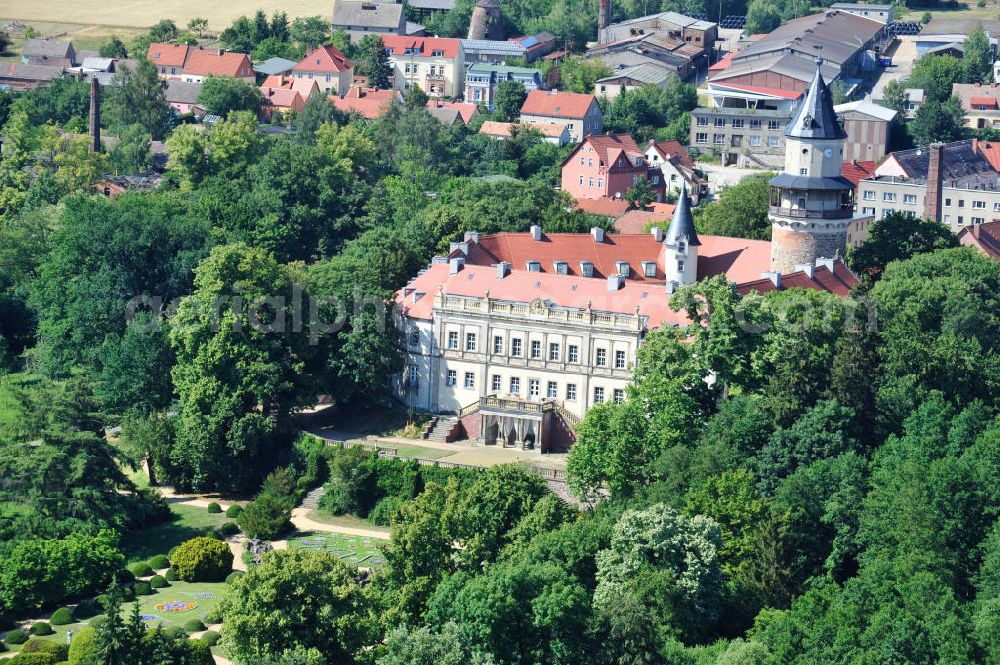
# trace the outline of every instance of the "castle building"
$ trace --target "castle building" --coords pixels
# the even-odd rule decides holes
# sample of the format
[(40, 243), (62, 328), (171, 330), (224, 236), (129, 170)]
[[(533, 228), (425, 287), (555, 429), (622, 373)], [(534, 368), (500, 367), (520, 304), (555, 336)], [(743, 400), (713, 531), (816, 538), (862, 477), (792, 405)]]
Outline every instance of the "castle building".
[(792, 272), (800, 265), (815, 265), (818, 258), (841, 258), (846, 250), (848, 227), (863, 218), (854, 216), (854, 186), (841, 173), (847, 134), (841, 125), (833, 107), (832, 96), (821, 74), (822, 60), (817, 60), (816, 72), (802, 102), (785, 131), (786, 145), (784, 171), (771, 180), (769, 216), (772, 227), (771, 254), (771, 271), (778, 273)]

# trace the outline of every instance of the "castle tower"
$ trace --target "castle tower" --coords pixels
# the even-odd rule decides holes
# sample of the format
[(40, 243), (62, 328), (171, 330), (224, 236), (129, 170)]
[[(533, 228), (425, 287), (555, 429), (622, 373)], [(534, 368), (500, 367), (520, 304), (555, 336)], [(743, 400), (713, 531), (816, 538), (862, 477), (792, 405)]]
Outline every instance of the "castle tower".
[(681, 190), (671, 222), (665, 234), (663, 242), (663, 268), (667, 285), (667, 290), (670, 294), (676, 286), (690, 284), (697, 282), (698, 248), (701, 244), (694, 225), (690, 202), (685, 182)]
[(468, 36), (469, 39), (490, 40), (498, 41), (504, 39), (501, 15), (501, 9), (498, 0), (477, 0), (473, 9)]
[(786, 144), (784, 171), (771, 180), (769, 216), (772, 226), (771, 253), (771, 271), (781, 273), (793, 272), (802, 264), (814, 265), (817, 258), (834, 258), (845, 253), (848, 226), (853, 222), (854, 200), (853, 186), (841, 173), (846, 133), (840, 124), (833, 108), (832, 96), (821, 75), (822, 60), (818, 58), (816, 72), (802, 102), (785, 132)]

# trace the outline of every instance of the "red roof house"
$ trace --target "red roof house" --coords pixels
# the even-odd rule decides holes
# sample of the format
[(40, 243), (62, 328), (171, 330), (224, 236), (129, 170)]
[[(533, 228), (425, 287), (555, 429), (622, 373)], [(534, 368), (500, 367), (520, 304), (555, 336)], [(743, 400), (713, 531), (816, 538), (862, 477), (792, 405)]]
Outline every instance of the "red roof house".
[(184, 81), (197, 82), (208, 76), (222, 76), (242, 79), (250, 84), (256, 82), (250, 59), (246, 54), (215, 49), (192, 48), (186, 45), (178, 45), (166, 43), (151, 43), (147, 50), (147, 59), (156, 64), (161, 78), (179, 78)]
[(957, 235), (960, 245), (974, 247), (984, 254), (994, 259), (1000, 260), (1000, 221), (993, 221), (971, 226), (967, 226), (960, 229)]
[(328, 97), (337, 109), (347, 113), (357, 113), (368, 119), (376, 119), (385, 113), (391, 103), (402, 102), (402, 95), (397, 90), (383, 90), (376, 88), (364, 88), (354, 87), (344, 97), (330, 96)]
[(289, 76), (296, 79), (315, 81), (322, 92), (332, 91), (341, 96), (346, 95), (350, 89), (353, 81), (354, 65), (345, 55), (331, 44), (322, 46), (316, 49), (310, 49), (305, 57), (291, 69)]
[(566, 125), (573, 141), (580, 142), (588, 135), (603, 133), (603, 114), (594, 95), (553, 91), (532, 90), (528, 95), (521, 109), (521, 121), (527, 123), (559, 124)]

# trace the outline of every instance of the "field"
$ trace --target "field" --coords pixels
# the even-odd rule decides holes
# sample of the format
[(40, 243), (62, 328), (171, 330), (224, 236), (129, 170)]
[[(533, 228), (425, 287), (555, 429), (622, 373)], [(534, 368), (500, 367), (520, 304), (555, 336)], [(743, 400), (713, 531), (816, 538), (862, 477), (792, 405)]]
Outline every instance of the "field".
[(385, 562), (378, 547), (378, 541), (374, 539), (333, 533), (308, 532), (287, 541), (290, 549), (317, 549), (325, 551), (336, 556), (346, 563), (367, 568), (379, 567)]

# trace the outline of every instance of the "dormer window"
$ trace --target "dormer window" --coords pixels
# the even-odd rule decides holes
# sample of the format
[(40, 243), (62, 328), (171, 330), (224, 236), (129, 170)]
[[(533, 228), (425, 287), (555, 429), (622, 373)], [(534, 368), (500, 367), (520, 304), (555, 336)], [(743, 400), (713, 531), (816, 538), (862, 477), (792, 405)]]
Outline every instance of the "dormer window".
[(593, 263), (589, 261), (581, 261), (580, 265), (581, 273), (584, 277), (593, 277), (594, 271)]
[(618, 274), (628, 277), (630, 273), (630, 268), (628, 262), (620, 260), (616, 262), (616, 269)]
[(642, 261), (643, 272), (644, 276), (648, 278), (654, 278), (656, 275), (656, 262), (652, 261)]
[(528, 260), (526, 263), (526, 269), (530, 272), (541, 272), (541, 265), (539, 261), (532, 260)]
[(556, 274), (564, 275), (568, 275), (568, 263), (565, 261), (554, 261), (554, 267)]

